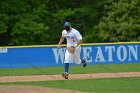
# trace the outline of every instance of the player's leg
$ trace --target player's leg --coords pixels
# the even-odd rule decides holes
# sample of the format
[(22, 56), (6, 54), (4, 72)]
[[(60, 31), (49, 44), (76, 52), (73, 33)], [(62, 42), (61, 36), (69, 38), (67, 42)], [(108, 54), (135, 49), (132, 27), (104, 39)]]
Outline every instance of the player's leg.
[(72, 57), (72, 55), (69, 51), (68, 53), (68, 50), (66, 50), (64, 62), (64, 73), (61, 75), (66, 79), (68, 79), (69, 66), (69, 63)]
[(82, 63), (84, 68), (85, 66), (86, 68), (87, 62), (86, 64), (86, 59), (84, 57), (81, 61), (80, 56), (81, 48), (82, 47), (78, 46), (75, 51), (74, 56), (74, 60), (76, 64), (78, 64)]
[(68, 53), (68, 50), (66, 50), (64, 62), (65, 66), (65, 72), (69, 73), (68, 72), (69, 68), (69, 63), (72, 57), (72, 55), (69, 51)]
[(87, 66), (86, 59), (87, 58), (83, 58), (82, 61), (83, 67), (86, 67)]
[(79, 46), (77, 46), (74, 53), (74, 62), (77, 64), (81, 64), (81, 60), (80, 57), (81, 47)]

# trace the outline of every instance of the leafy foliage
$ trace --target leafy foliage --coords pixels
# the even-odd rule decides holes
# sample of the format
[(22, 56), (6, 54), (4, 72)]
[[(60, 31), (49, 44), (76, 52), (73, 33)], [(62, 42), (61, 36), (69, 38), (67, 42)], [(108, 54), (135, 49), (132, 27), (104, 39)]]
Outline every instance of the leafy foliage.
[(19, 0), (9, 0), (1, 0), (0, 3), (0, 41), (0, 45), (23, 45), (46, 44), (57, 44), (61, 35), (61, 31), (64, 29), (63, 25), (65, 21), (69, 21), (72, 22), (72, 27), (73, 27), (79, 30), (84, 38), (84, 42), (88, 43), (88, 42), (92, 43), (93, 42), (101, 42), (128, 41), (136, 41), (140, 40), (140, 9), (139, 11), (140, 1), (138, 0), (66, 0)]
[(100, 32), (99, 34), (101, 39), (103, 37), (102, 42), (113, 41), (111, 42), (117, 41), (115, 42), (120, 41), (135, 41), (140, 40), (140, 10), (139, 12), (140, 1), (138, 0), (118, 0), (118, 2), (113, 2), (115, 3), (109, 2), (108, 3), (110, 4), (106, 5), (105, 10), (108, 10), (105, 16), (102, 17), (101, 20), (97, 26), (97, 28)]

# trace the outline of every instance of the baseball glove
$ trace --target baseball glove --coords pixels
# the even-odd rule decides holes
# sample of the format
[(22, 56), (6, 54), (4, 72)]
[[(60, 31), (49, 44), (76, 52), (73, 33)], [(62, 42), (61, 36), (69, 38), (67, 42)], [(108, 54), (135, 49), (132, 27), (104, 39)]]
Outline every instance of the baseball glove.
[(66, 49), (71, 53), (74, 53), (76, 48), (77, 47), (71, 46)]

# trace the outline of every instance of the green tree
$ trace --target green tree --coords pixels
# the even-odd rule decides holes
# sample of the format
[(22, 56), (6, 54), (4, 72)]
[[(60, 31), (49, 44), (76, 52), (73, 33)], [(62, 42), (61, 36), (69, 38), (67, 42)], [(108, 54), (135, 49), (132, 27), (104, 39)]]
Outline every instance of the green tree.
[(110, 1), (105, 5), (105, 9), (106, 13), (101, 19), (99, 23), (96, 28), (96, 29), (100, 31), (99, 33), (100, 39), (101, 37), (101, 42), (109, 42), (127, 41), (139, 41), (140, 39), (140, 9), (139, 11), (140, 5), (140, 1), (138, 0), (116, 0), (116, 2), (110, 2)]
[(1, 32), (0, 35), (1, 39), (0, 40), (1, 41), (0, 45), (9, 45), (10, 41), (12, 37), (11, 35), (12, 31), (12, 29), (15, 24), (20, 18), (21, 13), (25, 13), (27, 11), (27, 7), (23, 1), (19, 2), (19, 0), (9, 0), (11, 1), (7, 0), (1, 0), (0, 3), (0, 25), (1, 23), (0, 27), (1, 25), (0, 29), (1, 27), (0, 32)]
[(46, 9), (45, 5), (43, 4), (38, 6), (37, 6), (34, 8), (33, 9), (30, 13), (26, 12), (28, 13), (22, 13), (20, 16), (20, 20), (14, 25), (12, 30), (13, 32), (11, 33), (12, 37), (11, 42), (10, 40), (10, 45), (29, 45), (42, 44), (46, 43), (50, 36), (49, 37), (48, 30), (49, 28), (44, 20), (46, 20), (48, 19), (47, 15), (49, 15), (49, 13)]
[[(97, 33), (95, 32), (97, 31), (93, 30), (94, 26), (98, 24), (100, 17), (102, 17), (103, 13), (102, 14), (103, 7), (103, 3), (104, 5), (105, 0), (86, 0), (88, 1), (82, 0), (78, 0), (80, 1), (76, 0), (76, 1), (74, 0), (64, 1), (66, 0), (61, 0), (61, 2), (57, 2), (56, 5), (57, 3), (56, 7), (57, 6), (55, 10), (56, 10), (53, 14), (54, 24), (56, 24), (57, 25), (52, 28), (56, 28), (51, 31), (55, 31), (53, 32), (57, 33), (56, 40), (53, 41), (57, 41), (57, 42), (54, 43), (58, 43), (58, 37), (60, 37), (62, 29), (63, 29), (63, 24), (65, 21), (69, 21), (72, 22), (72, 27), (73, 27), (79, 30), (84, 38), (84, 42), (98, 42), (98, 37), (97, 39), (98, 35), (96, 34), (92, 34), (94, 36), (91, 36), (91, 32), (92, 33)], [(63, 3), (65, 2), (66, 4)], [(72, 5), (74, 6), (71, 6)]]
[(16, 45), (49, 44), (57, 44), (61, 35), (61, 31), (64, 29), (63, 25), (65, 21), (69, 21), (72, 22), (72, 26), (80, 31), (84, 39), (85, 44), (86, 43), (98, 42), (121, 41), (133, 41), (140, 40), (140, 25), (139, 27), (140, 21), (140, 9), (139, 11), (140, 1), (138, 0), (9, 0), (1, 0), (0, 3), (0, 41), (0, 45)]
[(46, 42), (47, 37), (50, 35), (46, 34), (49, 28), (44, 20), (46, 20), (48, 15), (49, 14), (45, 5), (41, 2), (38, 2), (41, 0), (36, 0), (39, 1), (34, 3), (34, 5), (31, 1), (29, 2), (28, 2), (24, 0), (20, 0), (20, 3), (19, 0), (10, 0), (12, 1), (6, 0), (2, 0), (0, 4), (0, 28), (1, 26), (0, 33), (1, 31), (0, 36), (3, 37), (0, 41), (4, 42), (0, 44), (1, 45), (23, 45), (40, 44)]
[(48, 31), (48, 27), (46, 26), (42, 23), (38, 23), (34, 21), (28, 20), (21, 20), (21, 21), (17, 23), (13, 29), (14, 31), (11, 33), (13, 37), (11, 40), (10, 44), (13, 45), (27, 45), (36, 44), (40, 43), (37, 41), (44, 42), (46, 41), (46, 34), (44, 34), (47, 29)]

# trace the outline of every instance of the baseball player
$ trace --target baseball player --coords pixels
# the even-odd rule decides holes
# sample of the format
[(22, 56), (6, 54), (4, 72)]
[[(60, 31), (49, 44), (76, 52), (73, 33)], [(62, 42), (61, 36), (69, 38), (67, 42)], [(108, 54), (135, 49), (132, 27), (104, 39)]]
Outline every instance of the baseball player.
[(64, 65), (64, 69), (65, 67), (64, 73), (61, 75), (66, 79), (68, 79), (69, 63), (72, 57), (74, 58), (74, 62), (77, 64), (81, 64), (82, 63), (84, 68), (85, 66), (86, 68), (87, 62), (86, 64), (86, 60), (84, 57), (81, 61), (80, 56), (81, 47), (80, 44), (82, 43), (82, 39), (83, 39), (81, 35), (78, 30), (75, 29), (71, 27), (71, 23), (69, 22), (65, 22), (64, 25), (65, 29), (62, 31), (62, 35), (58, 44), (58, 49), (62, 48), (61, 47), (61, 43), (62, 44), (65, 38), (66, 38), (67, 42), (67, 46), (65, 54)]

